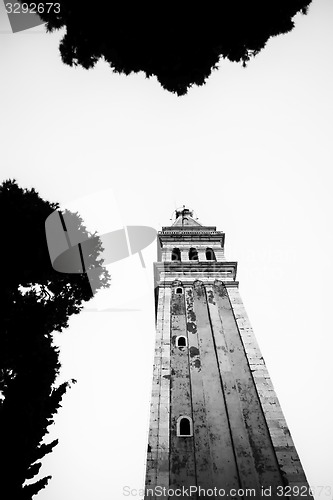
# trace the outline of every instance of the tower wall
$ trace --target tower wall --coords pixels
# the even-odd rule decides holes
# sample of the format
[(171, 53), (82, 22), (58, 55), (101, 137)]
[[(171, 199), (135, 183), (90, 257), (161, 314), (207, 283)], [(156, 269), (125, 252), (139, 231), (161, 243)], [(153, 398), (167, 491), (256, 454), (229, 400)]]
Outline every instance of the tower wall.
[(169, 488), (169, 445), (170, 427), (169, 423), (170, 407), (170, 315), (171, 287), (161, 287), (158, 291), (158, 301), (156, 329), (155, 352), (153, 370), (153, 377), (148, 445), (146, 471), (146, 487), (156, 488), (156, 485)]
[[(198, 384), (193, 384), (192, 397), (195, 404), (202, 410), (200, 417), (194, 411), (194, 438), (198, 452), (201, 457), (199, 470), (197, 472), (198, 485), (205, 484), (208, 489), (214, 486), (228, 490), (233, 487), (237, 487), (239, 483), (230, 430), (228, 414), (222, 388), (214, 341), (208, 312), (205, 290), (198, 281), (195, 286), (187, 288), (187, 303), (188, 307), (190, 338), (194, 345), (190, 345), (189, 352), (191, 367), (191, 376)], [(197, 391), (200, 378), (202, 386)], [(202, 436), (202, 427), (206, 432)], [(192, 357), (195, 358), (191, 364)]]
[(309, 491), (307, 480), (280, 405), (262, 355), (240, 295), (238, 288), (228, 288), (228, 294), (242, 343), (246, 352), (249, 365), (255, 384), (256, 388), (272, 441), (280, 469), (286, 484), (292, 487), (297, 486), (301, 488), (303, 492)]
[(170, 486), (175, 489), (182, 486), (189, 487), (196, 484), (196, 477), (194, 443), (193, 438), (179, 438), (177, 435), (177, 421), (180, 415), (185, 415), (192, 416), (192, 408), (191, 383), (190, 379), (187, 347), (183, 348), (176, 347), (176, 342), (177, 336), (186, 336), (186, 317), (184, 295), (175, 293), (175, 287), (172, 291), (171, 314), (171, 392), (170, 437)]
[[(263, 488), (270, 488), (270, 498), (277, 499), (292, 496), (291, 487), (299, 488), (294, 496), (310, 497), (307, 481), (263, 359), (240, 297), (236, 277), (237, 263), (226, 261), (224, 257), (224, 235), (213, 227), (198, 228), (198, 223), (193, 228), (164, 228), (160, 236), (160, 262), (155, 264), (157, 310), (156, 315), (156, 337), (146, 478), (146, 487), (151, 489), (145, 499), (169, 498), (159, 494), (154, 496), (151, 491), (157, 487), (175, 490), (181, 488), (200, 487), (207, 491), (213, 488), (224, 490), (227, 497), (244, 498), (238, 489), (248, 489), (256, 492), (252, 496), (261, 497)], [(191, 434), (179, 435), (178, 423), (183, 416), (193, 422)], [(205, 261), (204, 252), (205, 247), (214, 249), (216, 261)], [(199, 258), (196, 262), (188, 260), (188, 250), (193, 247), (197, 249)], [(181, 261), (172, 261), (172, 248), (181, 249)], [(179, 336), (186, 338), (186, 346), (176, 344)], [(239, 493), (230, 495), (231, 488)], [(193, 493), (191, 498), (195, 499), (199, 496)]]

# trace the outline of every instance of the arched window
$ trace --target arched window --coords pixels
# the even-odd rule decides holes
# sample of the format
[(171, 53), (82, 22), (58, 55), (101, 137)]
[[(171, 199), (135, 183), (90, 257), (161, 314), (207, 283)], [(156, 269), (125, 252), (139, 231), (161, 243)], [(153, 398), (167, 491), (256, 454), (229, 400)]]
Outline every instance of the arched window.
[(181, 260), (181, 256), (180, 249), (178, 248), (173, 248), (171, 256), (172, 261), (173, 260), (179, 260), (179, 261)]
[(181, 287), (177, 287), (176, 289), (176, 293), (178, 294), (182, 294), (183, 293), (183, 289)]
[(209, 260), (216, 260), (216, 257), (213, 249), (211, 248), (207, 248), (206, 251), (206, 259)]
[(198, 253), (196, 249), (194, 248), (190, 248), (189, 253), (189, 260), (198, 260)]
[(186, 416), (182, 416), (178, 418), (177, 423), (177, 436), (182, 437), (191, 437), (193, 434), (193, 423), (191, 418)]
[(187, 345), (187, 340), (185, 336), (178, 336), (176, 340), (176, 346), (179, 347), (186, 347)]

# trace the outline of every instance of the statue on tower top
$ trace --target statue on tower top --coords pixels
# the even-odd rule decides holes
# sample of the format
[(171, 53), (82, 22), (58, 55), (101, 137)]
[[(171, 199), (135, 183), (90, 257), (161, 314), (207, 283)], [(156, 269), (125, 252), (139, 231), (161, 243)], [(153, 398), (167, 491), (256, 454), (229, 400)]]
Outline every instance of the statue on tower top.
[(200, 226), (199, 221), (198, 223), (194, 215), (194, 211), (193, 210), (188, 208), (184, 205), (183, 206), (175, 210), (174, 215), (175, 213), (175, 219), (173, 225), (174, 226), (185, 226), (183, 225), (192, 226)]
[(192, 217), (193, 217), (193, 211), (192, 211), (184, 206), (186, 205), (184, 205), (180, 208), (175, 210), (176, 219), (181, 216), (184, 218), (185, 217), (188, 215)]

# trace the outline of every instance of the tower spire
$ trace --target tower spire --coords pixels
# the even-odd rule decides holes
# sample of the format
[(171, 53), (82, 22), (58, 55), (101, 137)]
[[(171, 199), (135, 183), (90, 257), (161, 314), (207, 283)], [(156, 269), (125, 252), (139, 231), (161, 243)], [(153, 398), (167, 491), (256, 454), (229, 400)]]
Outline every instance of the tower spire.
[(194, 212), (193, 210), (188, 208), (184, 205), (183, 206), (175, 210), (175, 220), (173, 224), (171, 225), (176, 226), (201, 226), (201, 225), (194, 217)]

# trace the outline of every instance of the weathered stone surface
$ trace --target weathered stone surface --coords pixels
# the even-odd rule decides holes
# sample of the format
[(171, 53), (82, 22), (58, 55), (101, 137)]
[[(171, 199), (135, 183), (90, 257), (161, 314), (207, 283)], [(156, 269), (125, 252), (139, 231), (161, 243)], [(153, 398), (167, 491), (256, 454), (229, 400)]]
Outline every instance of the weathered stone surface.
[[(293, 484), (296, 482), (308, 488), (308, 484), (288, 428), (266, 367), (258, 367), (257, 362), (258, 358), (263, 360), (249, 320), (237, 288), (228, 288), (228, 294), (237, 324), (251, 370), (267, 425), (280, 469), (286, 484)], [(286, 447), (289, 453), (281, 453), (280, 449)]]
[[(176, 225), (164, 228), (159, 234), (160, 250), (160, 262), (154, 264), (158, 290), (157, 301), (156, 337), (149, 437), (147, 456), (146, 488), (158, 486), (175, 489), (181, 487), (199, 486), (207, 490), (216, 487), (227, 491), (231, 488), (254, 488), (260, 497), (262, 488), (272, 488), (271, 499), (278, 500), (277, 488), (284, 485), (309, 487), (264, 361), (240, 296), (236, 279), (237, 263), (225, 261), (224, 252), (224, 234), (211, 226), (202, 226), (192, 219), (184, 225), (179, 215)], [(177, 435), (177, 423), (182, 416), (188, 417), (193, 424), (193, 434), (185, 437)], [(198, 260), (189, 260), (189, 248), (196, 248)], [(213, 249), (216, 261), (206, 259), (206, 248)], [(179, 249), (180, 261), (171, 260), (174, 247)], [(185, 336), (186, 346), (177, 346), (177, 336)], [(155, 500), (164, 496), (150, 494), (146, 499)]]

